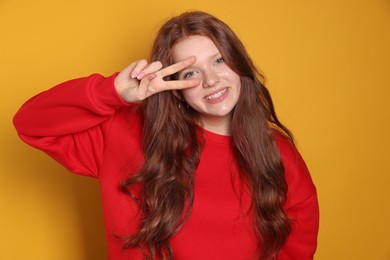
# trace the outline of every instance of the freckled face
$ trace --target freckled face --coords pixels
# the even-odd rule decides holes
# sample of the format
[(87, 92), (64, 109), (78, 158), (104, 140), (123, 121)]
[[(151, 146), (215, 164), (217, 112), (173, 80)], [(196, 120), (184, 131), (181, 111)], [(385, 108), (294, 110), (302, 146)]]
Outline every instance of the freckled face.
[(192, 65), (179, 73), (179, 79), (188, 79), (190, 78), (199, 79), (201, 83), (197, 86), (192, 88), (183, 90), (182, 94), (186, 102), (195, 110), (200, 114), (203, 125), (206, 129), (211, 125), (219, 124), (219, 126), (228, 127), (230, 124), (231, 113), (236, 104), (239, 97), (241, 85), (240, 77), (226, 65), (222, 56), (218, 49), (215, 45), (208, 37), (195, 35), (184, 39), (178, 42), (173, 48), (173, 57), (175, 62), (180, 61), (190, 56), (196, 56), (196, 62)]

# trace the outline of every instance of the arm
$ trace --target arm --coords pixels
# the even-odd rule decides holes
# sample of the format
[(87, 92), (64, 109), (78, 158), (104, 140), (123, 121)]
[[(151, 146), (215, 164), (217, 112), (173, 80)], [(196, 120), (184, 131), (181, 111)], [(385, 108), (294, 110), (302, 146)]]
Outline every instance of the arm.
[(164, 68), (163, 69), (160, 62), (153, 62), (149, 64), (144, 60), (134, 62), (119, 73), (108, 78), (95, 74), (85, 78), (67, 81), (28, 100), (20, 109), (14, 117), (14, 124), (21, 139), (32, 146), (44, 151), (71, 171), (79, 174), (97, 177), (102, 159), (106, 139), (111, 121), (118, 107), (126, 106), (130, 103), (141, 101), (149, 96), (162, 91), (173, 89), (179, 89), (196, 86), (200, 83), (196, 80), (166, 81), (162, 79), (181, 70), (195, 62), (195, 58), (191, 57), (182, 61)]
[(44, 151), (66, 167), (71, 171), (79, 174), (97, 177), (103, 151), (104, 147), (104, 139), (108, 132), (109, 124), (115, 112), (116, 108), (127, 105), (118, 95), (114, 87), (114, 83), (115, 75), (108, 78), (96, 74), (85, 78), (76, 79), (65, 82), (34, 97), (29, 100), (19, 109), (14, 118), (14, 124), (21, 139), (30, 145)]
[(278, 260), (296, 259), (299, 260), (312, 260), (317, 247), (317, 239), (319, 224), (319, 212), (317, 196), (315, 193), (305, 200), (287, 209), (286, 210), (292, 222), (292, 232), (280, 254)]
[(277, 142), (285, 169), (285, 175), (288, 186), (288, 191), (285, 209), (291, 221), (292, 227), (292, 231), (286, 243), (278, 256), (277, 260), (289, 260), (293, 259), (302, 260), (308, 260), (313, 259), (317, 246), (317, 238), (319, 226), (319, 210), (316, 190), (307, 167), (304, 161), (299, 153), (292, 144), (278, 136)]

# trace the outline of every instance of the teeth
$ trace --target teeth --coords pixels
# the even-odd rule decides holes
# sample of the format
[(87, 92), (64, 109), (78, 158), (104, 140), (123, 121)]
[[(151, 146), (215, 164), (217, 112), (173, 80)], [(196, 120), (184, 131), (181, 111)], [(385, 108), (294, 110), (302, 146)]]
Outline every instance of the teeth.
[(207, 100), (211, 100), (221, 97), (227, 90), (227, 88), (224, 89), (214, 94), (210, 95), (206, 97)]

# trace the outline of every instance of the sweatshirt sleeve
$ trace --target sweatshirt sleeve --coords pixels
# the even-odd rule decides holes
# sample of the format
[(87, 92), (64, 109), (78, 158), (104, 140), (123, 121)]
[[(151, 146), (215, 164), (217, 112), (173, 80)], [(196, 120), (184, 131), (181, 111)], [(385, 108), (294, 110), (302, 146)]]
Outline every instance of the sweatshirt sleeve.
[(98, 177), (99, 170), (104, 149), (104, 142), (108, 133), (110, 123), (117, 108), (129, 105), (121, 99), (114, 88), (114, 81), (116, 74), (106, 78), (96, 73), (88, 77), (71, 80), (58, 85), (31, 98), (20, 108), (14, 117), (13, 122), (18, 134), (23, 141), (32, 146), (45, 152), (71, 171), (75, 173), (92, 177)]
[(295, 147), (282, 137), (278, 137), (277, 142), (285, 169), (285, 175), (288, 186), (288, 191), (285, 209), (291, 221), (292, 227), (292, 231), (286, 243), (278, 256), (278, 260), (290, 260), (294, 259), (301, 260), (309, 260), (313, 259), (317, 246), (317, 238), (319, 226), (319, 209), (316, 189), (311, 177), (308, 169), (303, 159)]

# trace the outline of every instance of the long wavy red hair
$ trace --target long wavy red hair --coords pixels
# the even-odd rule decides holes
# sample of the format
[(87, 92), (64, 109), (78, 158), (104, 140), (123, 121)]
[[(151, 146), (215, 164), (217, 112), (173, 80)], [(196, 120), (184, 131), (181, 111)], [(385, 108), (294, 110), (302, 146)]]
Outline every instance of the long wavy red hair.
[[(249, 187), (252, 196), (251, 209), (253, 216), (253, 229), (258, 238), (257, 259), (274, 259), (285, 243), (291, 231), (291, 224), (283, 208), (286, 198), (287, 188), (282, 161), (274, 140), (275, 131), (281, 133), (293, 143), (292, 134), (277, 118), (270, 94), (264, 84), (264, 78), (255, 67), (241, 42), (232, 30), (222, 21), (207, 13), (196, 11), (182, 14), (169, 20), (160, 28), (152, 48), (151, 59), (161, 61), (164, 67), (173, 63), (172, 47), (179, 41), (191, 35), (202, 35), (210, 38), (218, 48), (228, 66), (241, 77), (241, 91), (239, 99), (233, 111), (231, 123), (232, 135), (232, 148), (243, 183)], [(202, 149), (202, 141), (198, 139), (197, 130), (198, 114), (189, 107), (185, 112), (179, 105), (180, 101), (170, 90), (149, 97), (142, 105), (143, 119), (143, 150), (145, 162), (141, 170), (122, 184), (122, 190), (132, 196), (130, 188), (132, 184), (142, 183), (142, 192), (137, 200), (142, 211), (143, 215), (138, 231), (125, 239), (125, 248), (138, 247), (145, 251), (145, 259), (173, 259), (174, 254), (168, 240), (183, 226), (191, 211), (193, 200), (194, 177)]]

